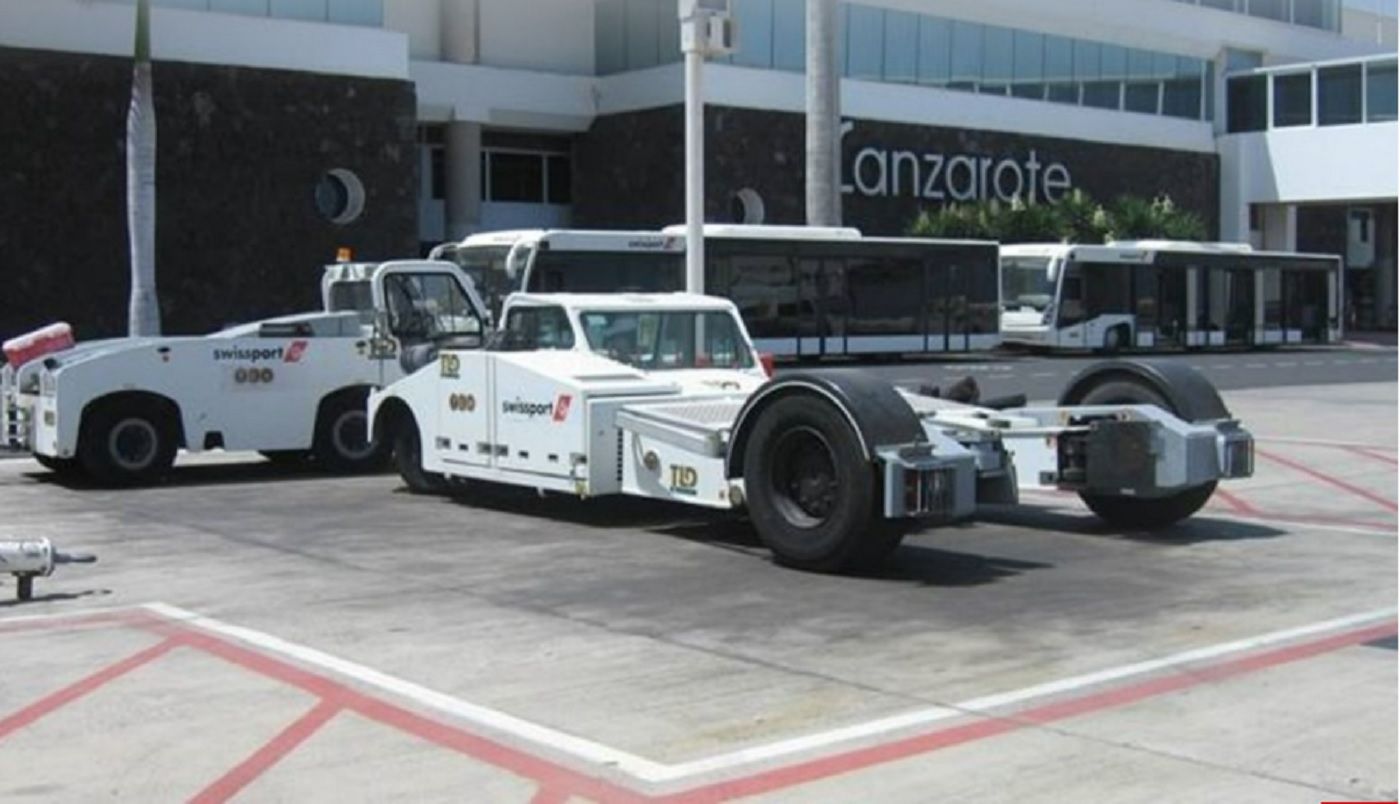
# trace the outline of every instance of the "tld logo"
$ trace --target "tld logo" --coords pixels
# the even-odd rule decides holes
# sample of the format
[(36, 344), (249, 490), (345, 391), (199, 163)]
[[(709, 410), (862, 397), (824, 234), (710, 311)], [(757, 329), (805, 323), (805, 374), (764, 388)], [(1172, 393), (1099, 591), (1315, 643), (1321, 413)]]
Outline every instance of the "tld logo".
[(295, 340), (287, 348), (284, 354), (283, 361), (286, 363), (296, 363), (300, 361), (305, 352), (308, 347), (308, 342), (304, 340)]

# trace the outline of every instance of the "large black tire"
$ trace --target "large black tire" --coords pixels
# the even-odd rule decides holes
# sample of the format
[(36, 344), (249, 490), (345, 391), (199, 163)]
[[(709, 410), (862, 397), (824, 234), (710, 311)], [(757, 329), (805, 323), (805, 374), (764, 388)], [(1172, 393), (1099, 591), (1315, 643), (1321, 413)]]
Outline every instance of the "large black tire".
[(81, 424), (77, 451), (80, 467), (93, 481), (101, 485), (115, 487), (150, 484), (157, 481), (167, 473), (173, 464), (178, 447), (178, 424), (167, 409), (156, 403), (137, 399), (119, 399), (96, 405), (85, 413)]
[[(1168, 527), (1194, 514), (1203, 507), (1213, 494), (1218, 484), (1215, 480), (1203, 485), (1189, 488), (1167, 497), (1146, 498), (1081, 492), (1080, 497), (1089, 508), (1102, 519), (1117, 528), (1141, 530), (1155, 530)], [(1085, 394), (1082, 405), (1153, 404), (1172, 414), (1178, 413), (1167, 399), (1146, 384), (1127, 378), (1104, 383)]]
[(59, 458), (37, 454), (31, 455), (41, 466), (57, 475), (62, 479), (73, 479), (82, 476), (82, 466), (76, 458)]
[(1116, 354), (1128, 347), (1129, 331), (1127, 325), (1118, 325), (1108, 329), (1105, 333), (1104, 342), (1100, 350), (1103, 354)]
[(762, 411), (747, 442), (743, 465), (748, 510), (759, 536), (780, 564), (814, 572), (845, 572), (871, 568), (889, 555), (902, 539), (908, 523), (883, 520), (878, 505), (878, 480), (851, 425), (832, 404), (811, 396), (801, 395), (778, 400)]
[(368, 391), (362, 389), (335, 394), (323, 400), (318, 411), (315, 436), (312, 453), (317, 464), (328, 471), (344, 474), (368, 473), (383, 470), (388, 463), (391, 446), (382, 439), (372, 438), (366, 410)]
[(308, 462), (311, 457), (311, 452), (304, 450), (265, 450), (258, 453), (271, 463), (279, 467), (290, 468), (302, 466)]
[(394, 431), (393, 444), (394, 461), (399, 474), (410, 492), (415, 494), (434, 495), (444, 494), (448, 489), (447, 479), (439, 474), (425, 471), (422, 466), (421, 439), (416, 422), (411, 415), (405, 415), (398, 422)]

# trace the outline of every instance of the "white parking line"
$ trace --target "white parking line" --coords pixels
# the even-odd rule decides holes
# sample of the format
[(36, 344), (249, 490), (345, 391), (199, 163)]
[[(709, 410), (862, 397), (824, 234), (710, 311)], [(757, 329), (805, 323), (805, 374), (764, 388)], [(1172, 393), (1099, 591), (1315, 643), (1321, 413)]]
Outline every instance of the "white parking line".
[(1386, 608), (1176, 653), (1165, 657), (1115, 667), (944, 706), (932, 706), (897, 715), (678, 764), (664, 764), (432, 690), (426, 687), (270, 634), (224, 622), (163, 603), (149, 603), (144, 608), (168, 618), (318, 667), (494, 731), (506, 733), (589, 763), (612, 766), (637, 779), (651, 783), (670, 782), (901, 731), (939, 721), (987, 712), (1016, 704), (1213, 659), (1394, 617), (1397, 609)]

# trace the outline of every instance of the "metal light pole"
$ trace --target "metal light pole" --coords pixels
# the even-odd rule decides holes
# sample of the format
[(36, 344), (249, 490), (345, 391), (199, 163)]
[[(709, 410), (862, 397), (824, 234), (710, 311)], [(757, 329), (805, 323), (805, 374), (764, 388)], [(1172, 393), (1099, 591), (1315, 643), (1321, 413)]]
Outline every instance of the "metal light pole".
[(684, 54), (685, 86), (686, 270), (686, 292), (703, 294), (705, 290), (704, 219), (704, 120), (703, 67), (705, 58), (710, 55), (721, 55), (732, 51), (731, 0), (679, 0), (678, 9), (681, 28), (681, 47)]
[(839, 73), (835, 64), (837, 23), (834, 0), (807, 0), (806, 19), (806, 201), (807, 223), (812, 226), (839, 226), (842, 222), (840, 185), (840, 94)]

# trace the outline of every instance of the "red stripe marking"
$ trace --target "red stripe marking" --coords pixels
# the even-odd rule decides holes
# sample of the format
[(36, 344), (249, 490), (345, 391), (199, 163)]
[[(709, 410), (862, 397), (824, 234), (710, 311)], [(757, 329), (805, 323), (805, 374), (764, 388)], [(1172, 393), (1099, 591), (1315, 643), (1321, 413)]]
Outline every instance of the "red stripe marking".
[(0, 739), (83, 697), (110, 682), (161, 657), (179, 645), (179, 641), (167, 639), (102, 669), (72, 684), (46, 696), (0, 721)]
[(335, 701), (344, 708), (388, 726), (534, 781), (547, 788), (582, 795), (599, 801), (618, 802), (645, 801), (645, 797), (612, 783), (585, 774), (526, 752), (412, 712), (325, 677), (187, 626), (171, 621), (151, 627), (164, 632), (173, 632), (175, 639), (256, 673), (297, 687), (321, 698)]
[(1393, 512), (1400, 510), (1396, 503), (1352, 484), (1318, 471), (1307, 466), (1272, 452), (1261, 450), (1256, 447), (1256, 455), (1296, 470), (1323, 482), (1373, 502)]
[(130, 626), (149, 619), (149, 615), (139, 611), (115, 611), (113, 612), (101, 612), (88, 615), (68, 616), (8, 622), (0, 621), (0, 634), (36, 631), (69, 630), (76, 630), (80, 628), (96, 628), (108, 626)]
[(1345, 447), (1346, 450), (1355, 454), (1395, 466), (1400, 465), (1400, 461), (1398, 461), (1394, 458), (1376, 453), (1367, 448), (1359, 447)]
[(1254, 506), (1238, 496), (1223, 489), (1217, 488), (1213, 495), (1237, 513), (1245, 515), (1256, 515), (1260, 513)]
[(711, 802), (772, 792), (950, 747), (1113, 707), (1123, 706), (1153, 697), (1326, 653), (1396, 634), (1396, 622), (1351, 631), (1211, 665), (1179, 669), (1168, 675), (1095, 693), (1086, 694), (1016, 712), (1000, 719), (995, 717), (767, 771), (683, 792), (663, 799), (672, 802)]
[(192, 804), (220, 804), (232, 798), (298, 747), (342, 710), (342, 705), (332, 700), (323, 699), (248, 757), (191, 799)]
[(562, 804), (568, 800), (570, 796), (567, 792), (555, 788), (547, 787), (541, 787), (531, 799), (531, 804)]

